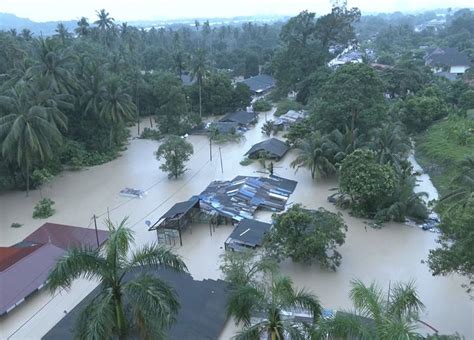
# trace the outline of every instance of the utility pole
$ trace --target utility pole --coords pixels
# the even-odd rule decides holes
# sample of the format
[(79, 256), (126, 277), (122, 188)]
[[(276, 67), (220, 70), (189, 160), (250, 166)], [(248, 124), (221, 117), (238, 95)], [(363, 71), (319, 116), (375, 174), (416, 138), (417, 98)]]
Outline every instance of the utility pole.
[(212, 163), (212, 136), (210, 136), (209, 139), (210, 155), (210, 160)]
[(219, 146), (220, 163), (221, 167), (221, 171), (223, 174), (223, 164), (221, 151), (221, 147)]
[(94, 213), (93, 217), (94, 221), (95, 230), (97, 245), (98, 249), (100, 246), (100, 244), (99, 239), (97, 225), (96, 216)]

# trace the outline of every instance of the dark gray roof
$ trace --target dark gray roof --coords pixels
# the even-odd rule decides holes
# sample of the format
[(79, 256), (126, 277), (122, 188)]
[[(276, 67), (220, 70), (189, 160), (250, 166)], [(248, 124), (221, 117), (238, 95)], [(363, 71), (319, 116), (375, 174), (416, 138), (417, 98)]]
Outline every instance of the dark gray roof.
[[(214, 280), (206, 279), (202, 281), (194, 280), (191, 275), (168, 270), (160, 267), (156, 267), (152, 269), (141, 269), (140, 272), (146, 272), (151, 275), (158, 276), (176, 291), (181, 308), (178, 313), (176, 321), (169, 330), (167, 339), (175, 339), (179, 340), (188, 339), (204, 340), (211, 339), (217, 339), (225, 326), (226, 318), (226, 307), (229, 293), (227, 284), (221, 280)], [(42, 339), (55, 340), (74, 339), (74, 326), (75, 322), (79, 314), (94, 297), (99, 293), (100, 286), (93, 291), (48, 332)], [(131, 279), (132, 275), (128, 275), (123, 279), (127, 281)]]
[(456, 48), (436, 48), (426, 55), (425, 59), (428, 65), (435, 66), (439, 65), (452, 66), (467, 66), (472, 65), (469, 56), (465, 52), (461, 52)]
[(256, 120), (257, 116), (254, 112), (241, 111), (237, 111), (225, 115), (224, 117), (220, 119), (220, 122), (232, 122), (236, 123), (240, 125), (247, 125), (251, 123)]
[(264, 151), (268, 152), (271, 156), (279, 159), (284, 156), (289, 149), (289, 147), (286, 143), (275, 138), (271, 138), (256, 144), (251, 147), (245, 154), (246, 155), (252, 156), (260, 152)]
[(191, 197), (188, 201), (179, 202), (175, 204), (163, 215), (161, 217), (156, 223), (149, 228), (150, 231), (155, 230), (160, 226), (162, 221), (169, 219), (175, 218), (185, 214), (189, 212), (191, 209), (199, 204), (199, 198), (196, 196)]
[(266, 91), (274, 87), (276, 83), (275, 79), (272, 76), (268, 75), (263, 74), (252, 77), (243, 80), (242, 83), (246, 84), (250, 89), (251, 91), (256, 92), (261, 92)]
[(215, 122), (211, 123), (210, 128), (216, 128), (219, 133), (224, 134), (235, 133), (238, 128), (238, 123), (236, 122), (226, 122), (218, 121), (220, 122)]
[(270, 223), (266, 223), (251, 219), (242, 219), (238, 224), (229, 237), (231, 239), (252, 247), (258, 246), (262, 245), (265, 234), (270, 230), (272, 225)]

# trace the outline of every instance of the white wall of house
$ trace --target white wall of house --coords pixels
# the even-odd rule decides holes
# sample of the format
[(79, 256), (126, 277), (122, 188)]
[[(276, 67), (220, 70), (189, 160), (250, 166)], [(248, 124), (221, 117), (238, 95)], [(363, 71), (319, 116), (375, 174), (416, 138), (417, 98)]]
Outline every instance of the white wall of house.
[(468, 66), (451, 66), (450, 69), (450, 73), (457, 74), (464, 74), (467, 69), (470, 67)]

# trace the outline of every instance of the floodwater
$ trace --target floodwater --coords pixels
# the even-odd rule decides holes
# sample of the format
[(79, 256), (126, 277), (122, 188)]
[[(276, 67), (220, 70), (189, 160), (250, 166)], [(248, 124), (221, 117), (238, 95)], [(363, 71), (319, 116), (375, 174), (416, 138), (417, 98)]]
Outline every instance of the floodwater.
[[(121, 157), (107, 164), (74, 172), (64, 172), (43, 189), (43, 195), (56, 201), (56, 214), (46, 221), (80, 226), (93, 227), (92, 215), (99, 215), (99, 227), (103, 228), (102, 220), (109, 215), (113, 221), (119, 221), (127, 215), (129, 226), (135, 230), (137, 246), (155, 241), (155, 233), (147, 231), (145, 221), (155, 221), (174, 204), (202, 191), (213, 180), (226, 180), (238, 175), (261, 175), (263, 170), (258, 161), (246, 167), (239, 165), (245, 152), (256, 142), (265, 139), (260, 130), (266, 116), (262, 113), (257, 127), (247, 132), (245, 141), (225, 145), (213, 147), (213, 161), (209, 162), (209, 142), (205, 136), (191, 136), (187, 139), (194, 145), (194, 154), (188, 165), (189, 171), (179, 180), (170, 180), (159, 169), (159, 163), (153, 154), (160, 143), (153, 141), (133, 139)], [(367, 226), (364, 220), (352, 217), (346, 212), (342, 212), (349, 228), (345, 244), (340, 249), (343, 263), (336, 273), (322, 270), (316, 265), (306, 266), (285, 262), (281, 265), (283, 273), (291, 276), (297, 286), (308, 288), (319, 297), (325, 308), (338, 309), (352, 308), (349, 298), (350, 281), (356, 277), (366, 282), (376, 281), (385, 288), (395, 281), (415, 280), (420, 296), (426, 307), (421, 319), (444, 333), (460, 332), (468, 339), (474, 339), (473, 320), (473, 303), (460, 285), (464, 282), (459, 276), (433, 277), (422, 261), (427, 258), (428, 250), (436, 246), (436, 235), (413, 227), (395, 223), (387, 224), (382, 230), (374, 230)], [(43, 335), (96, 286), (96, 282), (77, 280), (70, 291), (51, 296), (48, 291), (41, 291), (0, 320), (0, 338), (23, 339), (38, 339)], [(219, 278), (219, 255), (223, 253), (224, 242), (231, 231), (231, 226), (220, 226), (211, 237), (206, 225), (194, 225), (191, 232), (185, 232), (182, 247), (176, 247), (176, 252), (182, 255), (194, 279)], [(27, 199), (23, 191), (0, 194), (0, 246), (7, 246), (20, 241), (45, 221), (31, 219), (34, 204), (39, 200), (39, 191), (33, 191)], [(291, 203), (302, 203), (309, 208), (324, 207), (332, 211), (337, 211), (326, 199), (337, 184), (334, 180), (328, 181), (324, 180), (312, 181), (309, 171), (302, 169), (296, 173), (289, 165), (296, 155), (291, 152), (274, 167), (275, 174), (297, 180), (298, 184), (295, 193), (289, 198)], [(143, 199), (132, 199), (119, 196), (119, 191), (126, 187), (131, 187), (148, 191)], [(238, 328), (230, 321), (220, 338), (228, 339)], [(18, 229), (9, 228), (14, 221), (25, 225)], [(270, 213), (258, 213), (258, 218), (269, 219)], [(222, 155), (223, 174), (221, 170), (220, 154)]]

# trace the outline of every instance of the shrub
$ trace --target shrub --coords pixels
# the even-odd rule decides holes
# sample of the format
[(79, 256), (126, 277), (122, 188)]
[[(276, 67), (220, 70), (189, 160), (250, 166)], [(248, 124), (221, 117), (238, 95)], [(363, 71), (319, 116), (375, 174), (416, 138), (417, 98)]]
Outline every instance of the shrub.
[(33, 214), (33, 218), (41, 218), (41, 219), (50, 217), (51, 216), (55, 213), (55, 211), (52, 206), (56, 203), (54, 201), (48, 198), (43, 198), (35, 205)]
[(11, 224), (11, 228), (19, 228), (23, 226), (23, 224), (17, 223), (15, 222)]
[(245, 157), (241, 162), (240, 160), (240, 165), (245, 166), (247, 166), (253, 163), (253, 160), (247, 157)]
[(162, 137), (161, 133), (157, 130), (146, 127), (147, 128), (144, 128), (139, 138), (142, 139), (156, 140), (157, 141), (161, 139)]
[(268, 111), (272, 109), (272, 105), (266, 100), (262, 98), (254, 102), (253, 106), (253, 110), (257, 112), (263, 112)]

